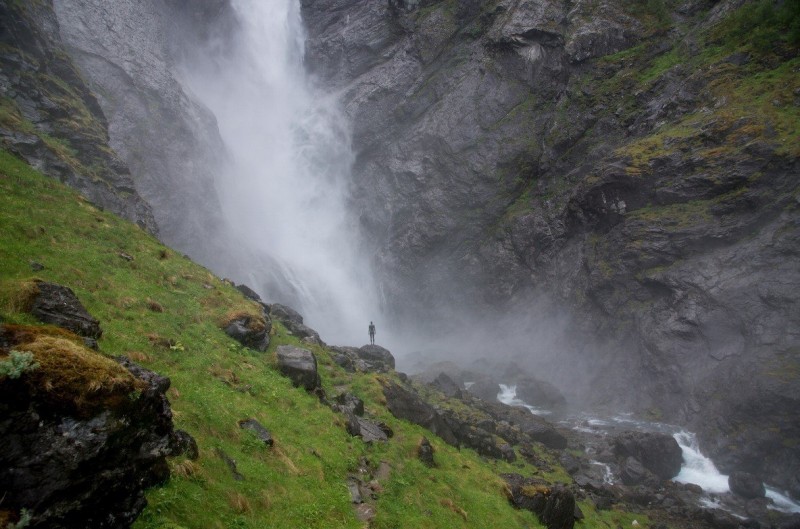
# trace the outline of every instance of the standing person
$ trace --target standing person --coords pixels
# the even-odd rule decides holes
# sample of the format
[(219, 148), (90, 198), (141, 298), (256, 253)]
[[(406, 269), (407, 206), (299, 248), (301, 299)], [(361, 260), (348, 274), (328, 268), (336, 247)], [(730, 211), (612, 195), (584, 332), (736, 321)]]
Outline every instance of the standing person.
[(376, 343), (374, 339), (376, 330), (374, 323), (371, 320), (368, 330), (370, 338), (370, 343), (372, 344)]

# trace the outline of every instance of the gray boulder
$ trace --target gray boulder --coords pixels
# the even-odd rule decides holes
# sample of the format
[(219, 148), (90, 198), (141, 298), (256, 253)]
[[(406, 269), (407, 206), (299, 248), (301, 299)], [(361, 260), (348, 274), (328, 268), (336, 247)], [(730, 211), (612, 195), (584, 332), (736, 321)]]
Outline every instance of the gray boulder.
[(761, 479), (754, 475), (743, 471), (734, 471), (729, 475), (728, 482), (731, 492), (746, 499), (764, 498), (766, 492), (765, 487)]
[(227, 322), (223, 329), (226, 334), (246, 347), (263, 352), (268, 348), (270, 341), (269, 334), (271, 327), (271, 322), (266, 316), (262, 317), (257, 317), (247, 314), (243, 314), (234, 318)]
[(279, 321), (295, 336), (306, 342), (321, 345), (325, 344), (320, 338), (318, 333), (303, 323), (303, 317), (296, 311), (290, 307), (282, 304), (275, 303), (270, 306), (270, 316)]
[(433, 456), (434, 452), (433, 448), (429, 441), (426, 437), (422, 437), (418, 445), (417, 450), (417, 455), (420, 461), (424, 464), (429, 467), (435, 467), (436, 465), (435, 461)]
[(444, 441), (453, 446), (458, 446), (458, 441), (450, 427), (440, 413), (429, 404), (422, 400), (417, 393), (389, 381), (384, 387), (383, 392), (387, 402), (387, 407), (394, 416), (424, 427), (433, 433), (440, 436)]
[(316, 358), (313, 353), (305, 349), (287, 345), (283, 345), (278, 347), (276, 352), (277, 356), (279, 370), (285, 376), (291, 379), (293, 383), (296, 387), (303, 387), (308, 391), (313, 391), (321, 387), (321, 381), (317, 369), (317, 363)]
[(369, 371), (386, 372), (395, 369), (395, 360), (392, 354), (385, 348), (375, 345), (365, 345), (357, 350), (358, 358), (363, 361), (364, 370)]
[(240, 428), (249, 430), (253, 432), (259, 440), (260, 440), (267, 446), (272, 446), (274, 442), (272, 435), (268, 430), (255, 419), (251, 418), (247, 419), (241, 420), (238, 423)]
[(431, 384), (433, 386), (440, 390), (445, 396), (452, 398), (460, 398), (462, 394), (462, 390), (455, 381), (445, 373), (439, 373), (439, 375), (435, 378)]
[(75, 294), (69, 287), (47, 282), (39, 281), (36, 285), (38, 292), (33, 300), (30, 311), (32, 315), (42, 322), (65, 328), (81, 336), (96, 339), (101, 337), (102, 333), (99, 322), (88, 313)]
[(625, 459), (632, 457), (638, 460), (644, 468), (655, 474), (659, 478), (665, 480), (670, 479), (677, 475), (680, 471), (683, 459), (680, 447), (673, 437), (667, 434), (639, 432), (624, 432), (613, 439), (613, 449), (616, 456)]
[(377, 423), (358, 416), (352, 413), (346, 413), (348, 419), (347, 426), (347, 430), (351, 435), (361, 437), (365, 443), (380, 442), (386, 442), (388, 438), (387, 434), (381, 426)]

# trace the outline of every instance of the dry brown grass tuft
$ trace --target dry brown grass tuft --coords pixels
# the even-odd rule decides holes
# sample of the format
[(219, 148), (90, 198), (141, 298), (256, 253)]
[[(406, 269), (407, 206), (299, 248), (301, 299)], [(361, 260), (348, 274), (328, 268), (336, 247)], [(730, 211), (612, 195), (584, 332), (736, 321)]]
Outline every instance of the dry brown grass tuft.
[(249, 501), (246, 497), (241, 494), (237, 492), (232, 492), (228, 494), (228, 502), (232, 509), (236, 512), (241, 514), (246, 513), (251, 511), (251, 507)]
[(33, 280), (3, 282), (0, 286), (0, 309), (10, 313), (22, 313), (29, 312), (32, 306), (34, 300), (39, 293), (38, 284), (37, 286), (38, 279), (31, 279)]
[(179, 461), (170, 461), (170, 469), (172, 475), (183, 478), (187, 478), (196, 475), (199, 470), (198, 466), (193, 461), (186, 459)]
[(162, 305), (156, 301), (151, 299), (148, 299), (146, 303), (147, 306), (150, 311), (158, 313), (163, 313), (164, 309)]
[(461, 508), (454, 503), (451, 499), (445, 498), (440, 501), (440, 504), (445, 507), (446, 507), (463, 518), (464, 521), (466, 521), (468, 516), (466, 511)]
[(14, 349), (31, 352), (40, 367), (25, 377), (25, 382), (34, 392), (39, 394), (55, 407), (84, 416), (90, 415), (103, 408), (115, 408), (129, 401), (129, 396), (135, 391), (144, 389), (144, 383), (136, 379), (124, 368), (112, 360), (64, 337), (32, 332), (28, 329), (27, 333), (19, 333), (27, 338), (34, 336), (33, 340), (15, 343)]
[(246, 309), (242, 310), (231, 311), (225, 315), (220, 323), (221, 328), (226, 327), (234, 321), (244, 319), (246, 322), (246, 327), (250, 330), (256, 332), (263, 332), (266, 328), (266, 322), (261, 311), (253, 307), (248, 306)]
[(138, 363), (147, 362), (151, 362), (152, 358), (145, 353), (138, 351), (128, 351), (125, 355), (131, 360)]

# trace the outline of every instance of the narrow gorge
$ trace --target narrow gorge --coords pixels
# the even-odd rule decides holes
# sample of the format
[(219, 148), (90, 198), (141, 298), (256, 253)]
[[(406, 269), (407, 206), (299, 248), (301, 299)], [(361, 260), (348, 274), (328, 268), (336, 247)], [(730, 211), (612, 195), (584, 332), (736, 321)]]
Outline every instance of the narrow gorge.
[[(22, 185), (8, 171), (0, 181), (8, 197), (0, 217), (7, 239), (0, 292), (0, 326), (34, 325), (22, 295), (44, 280), (68, 284), (116, 330), (98, 341), (101, 355), (145, 356), (144, 369), (179, 377), (173, 389), (191, 394), (191, 369), (178, 358), (188, 344), (229, 350), (200, 370), (240, 398), (262, 398), (290, 414), (289, 399), (246, 379), (249, 350), (268, 352), (264, 365), (275, 369), (284, 347), (309, 347), (323, 375), (301, 406), (325, 405), (309, 414), (344, 426), (352, 435), (414, 445), (401, 428), (397, 442), (378, 427), (388, 417), (424, 428), (439, 451), (462, 446), (487, 459), (564, 470), (571, 493), (597, 507), (616, 484), (698, 483), (684, 476), (692, 453), (706, 476), (756, 476), (772, 506), (727, 505), (731, 513), (777, 528), (800, 509), (800, 16), (798, 3), (782, 0), (214, 0), (8, 0), (0, 2), (0, 149), (78, 192), (97, 210), (97, 228), (114, 225), (103, 215), (116, 214), (167, 246), (161, 251), (130, 235), (108, 239), (116, 255), (72, 261), (64, 269), (46, 260), (97, 234), (76, 219), (75, 241), (41, 219), (26, 227)], [(157, 397), (177, 404), (176, 425), (198, 438), (202, 459), (208, 456), (221, 426), (200, 422), (202, 413), (160, 387)], [(676, 438), (685, 458), (680, 475), (647, 467), (650, 434)], [(370, 527), (392, 527), (373, 482), (393, 493), (377, 462), (346, 461), (348, 472), (360, 475), (380, 513)], [(537, 476), (515, 477), (500, 468), (511, 504), (523, 509)], [(175, 314), (145, 284), (164, 290), (187, 323), (167, 322), (156, 332), (135, 311), (166, 320)], [(346, 388), (368, 403), (366, 418), (327, 400)], [(277, 443), (289, 474), (305, 475), (308, 453), (295, 454)], [(132, 276), (123, 295), (104, 294), (120, 265)], [(130, 525), (143, 507), (138, 489), (123, 522)], [(0, 341), (0, 362), (28, 342)], [(186, 450), (160, 447), (157, 483), (164, 480), (164, 455)], [(208, 274), (175, 268), (185, 257), (201, 264)], [(685, 509), (648, 526), (677, 527)], [(371, 320), (377, 325), (376, 349), (363, 348)], [(539, 443), (555, 453), (552, 461), (523, 447)], [(275, 417), (258, 407), (238, 423)], [(671, 502), (703, 492), (666, 489)], [(163, 270), (141, 261), (143, 249), (158, 257)], [(0, 499), (0, 524), (23, 521), (19, 511), (6, 521)], [(546, 491), (547, 502), (561, 497), (560, 485)], [(708, 518), (689, 527), (726, 527)], [(222, 345), (221, 328), (241, 344)], [(168, 420), (158, 438), (176, 437)], [(192, 330), (210, 317), (215, 330)], [(557, 527), (546, 514), (536, 513), (538, 522)], [(646, 437), (620, 441), (629, 429)], [(438, 504), (458, 519), (460, 507)], [(61, 197), (40, 203), (43, 214)], [(236, 301), (235, 285), (250, 301)], [(731, 494), (726, 480), (716, 494)]]

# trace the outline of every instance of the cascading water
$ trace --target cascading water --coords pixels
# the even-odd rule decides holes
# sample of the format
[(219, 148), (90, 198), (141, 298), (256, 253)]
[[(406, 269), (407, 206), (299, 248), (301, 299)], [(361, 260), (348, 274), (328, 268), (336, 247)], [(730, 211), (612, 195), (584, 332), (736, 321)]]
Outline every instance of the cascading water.
[(211, 42), (202, 50), (191, 54), (184, 65), (183, 82), (192, 93), (213, 112), (230, 156), (225, 173), (219, 176), (218, 188), (227, 222), (236, 238), (225, 273), (257, 290), (265, 300), (291, 304), (330, 343), (363, 344), (369, 320), (378, 320), (378, 303), (367, 261), (360, 255), (356, 223), (347, 211), (349, 174), (353, 158), (346, 119), (340, 113), (333, 98), (310, 87), (303, 68), (304, 34), (297, 0), (232, 0), (238, 25), (234, 38), (222, 45)]

